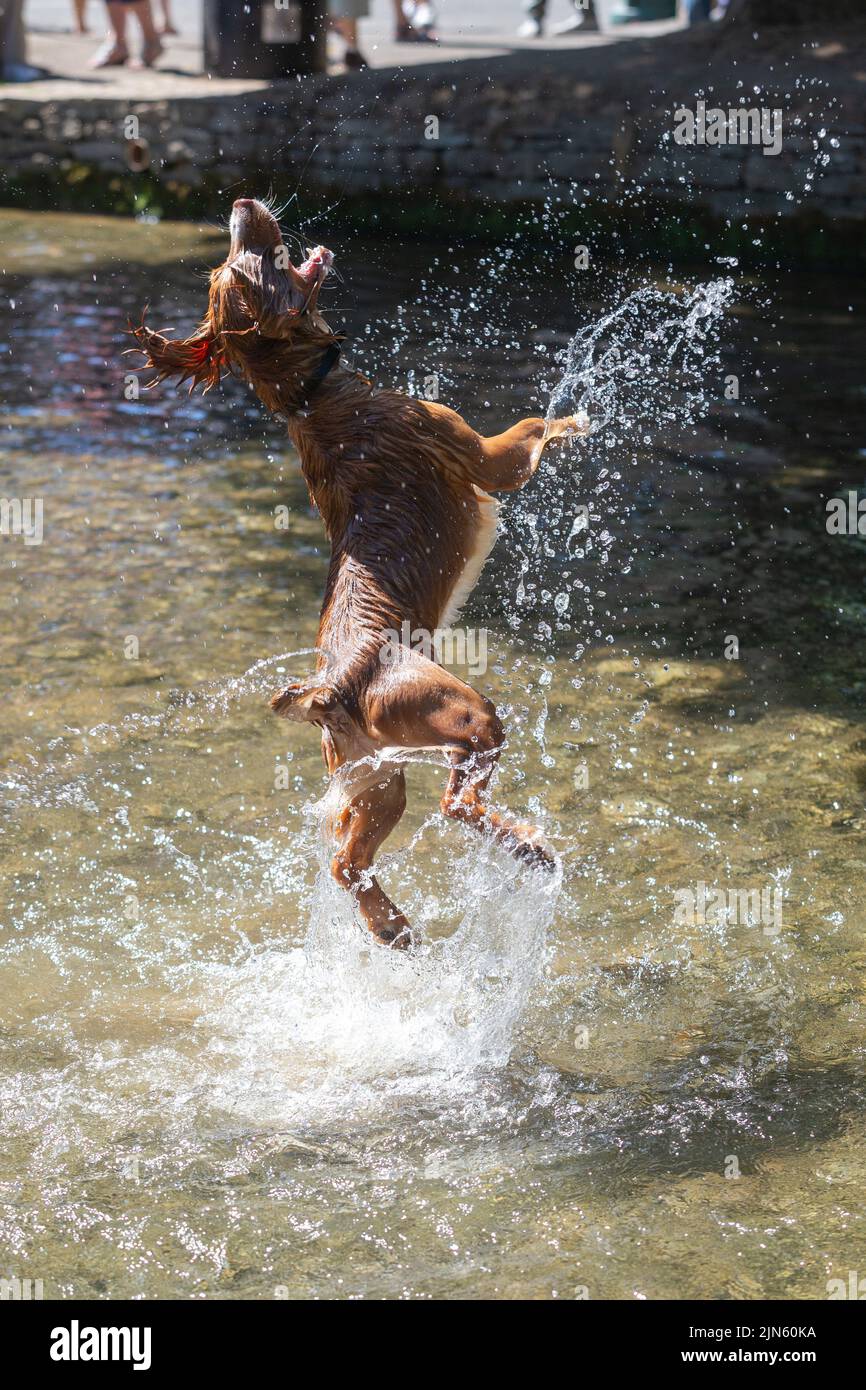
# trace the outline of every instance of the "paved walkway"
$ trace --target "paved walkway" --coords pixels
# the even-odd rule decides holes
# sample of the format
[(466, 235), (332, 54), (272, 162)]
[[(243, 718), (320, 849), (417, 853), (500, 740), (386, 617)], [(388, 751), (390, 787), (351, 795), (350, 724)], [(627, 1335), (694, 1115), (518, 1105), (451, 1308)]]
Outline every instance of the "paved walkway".
[[(87, 64), (105, 29), (103, 0), (88, 0), (87, 17), (92, 33), (84, 37), (72, 32), (72, 0), (25, 0), (25, 18), (28, 30), (28, 61), (51, 72), (52, 76), (33, 83), (0, 86), (1, 96), (40, 101), (84, 96), (158, 98), (238, 93), (264, 86), (262, 82), (247, 80), (209, 80), (202, 75), (201, 26), (201, 0), (170, 0), (179, 35), (166, 41), (166, 51), (155, 70), (139, 72), (127, 69), (89, 70)], [(677, 20), (614, 26), (608, 33), (537, 40), (519, 40), (515, 33), (524, 16), (519, 0), (438, 0), (440, 45), (397, 44), (393, 43), (393, 0), (371, 0), (371, 18), (360, 22), (360, 41), (372, 67), (385, 68), (486, 58), (523, 50), (583, 48), (668, 32), (681, 26)], [(548, 19), (552, 25), (572, 13), (570, 0), (549, 0)], [(333, 38), (331, 53), (337, 69), (342, 45)], [(159, 0), (151, 0), (158, 15)]]

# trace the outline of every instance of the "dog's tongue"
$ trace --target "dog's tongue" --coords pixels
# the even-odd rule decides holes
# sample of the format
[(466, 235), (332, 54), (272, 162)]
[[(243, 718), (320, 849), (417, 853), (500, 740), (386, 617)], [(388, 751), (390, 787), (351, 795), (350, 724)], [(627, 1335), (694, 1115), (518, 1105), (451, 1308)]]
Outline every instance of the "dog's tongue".
[(307, 280), (319, 277), (323, 279), (328, 273), (334, 258), (332, 252), (322, 245), (312, 249), (308, 249), (308, 257), (298, 269), (298, 273)]

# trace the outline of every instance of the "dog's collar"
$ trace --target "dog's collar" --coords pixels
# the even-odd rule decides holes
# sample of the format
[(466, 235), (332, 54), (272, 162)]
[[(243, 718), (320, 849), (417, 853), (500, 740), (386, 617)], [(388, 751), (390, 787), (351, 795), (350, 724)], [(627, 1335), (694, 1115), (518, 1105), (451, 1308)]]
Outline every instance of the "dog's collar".
[(327, 376), (340, 359), (342, 349), (340, 340), (335, 340), (326, 348), (318, 367), (312, 375), (305, 379), (302, 386), (301, 400), (297, 408), (301, 410), (305, 409)]

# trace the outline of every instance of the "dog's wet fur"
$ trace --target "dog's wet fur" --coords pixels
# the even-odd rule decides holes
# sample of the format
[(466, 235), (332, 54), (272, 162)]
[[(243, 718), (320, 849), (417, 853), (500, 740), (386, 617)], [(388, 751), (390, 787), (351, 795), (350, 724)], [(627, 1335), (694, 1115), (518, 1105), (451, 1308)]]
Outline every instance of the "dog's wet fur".
[(211, 388), (227, 369), (249, 382), (266, 408), (284, 418), (332, 548), (317, 641), (320, 655), (315, 676), (292, 683), (272, 698), (272, 708), (282, 716), (319, 725), (332, 786), (330, 827), (337, 846), (331, 866), (336, 882), (354, 894), (365, 923), (379, 942), (399, 949), (410, 945), (410, 925), (371, 873), (374, 856), (405, 810), (405, 781), (399, 758), (412, 750), (442, 749), (452, 766), (441, 811), (496, 841), (515, 857), (544, 869), (555, 862), (536, 829), (489, 809), (484, 796), (503, 744), (505, 732), (492, 702), (424, 655), (406, 646), (382, 661), (387, 632), (447, 627), (473, 587), (496, 538), (498, 505), (492, 493), (518, 490), (531, 478), (548, 443), (585, 431), (578, 419), (526, 418), (502, 434), (483, 438), (446, 406), (375, 388), (358, 373), (336, 362), (338, 340), (318, 310), (319, 293), (333, 261), (332, 252), (319, 245), (298, 268), (291, 265), (276, 218), (262, 202), (243, 198), (231, 210), (229, 257), (211, 275), (207, 313), (199, 329), (187, 340), (170, 339), (141, 325), (134, 333), (159, 381), (172, 376)]

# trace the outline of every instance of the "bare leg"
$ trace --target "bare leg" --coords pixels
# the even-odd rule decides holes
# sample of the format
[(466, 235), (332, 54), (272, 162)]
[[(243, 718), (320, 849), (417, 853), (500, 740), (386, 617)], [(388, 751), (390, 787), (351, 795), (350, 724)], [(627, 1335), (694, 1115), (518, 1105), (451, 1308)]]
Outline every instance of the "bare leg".
[(171, 9), (171, 0), (160, 0), (160, 8), (162, 15), (162, 21), (159, 32), (163, 35), (175, 35), (179, 32), (174, 24)]
[(402, 7), (402, 0), (392, 0), (394, 8), (395, 40), (412, 40), (415, 36), (415, 32), (409, 20), (407, 19)]
[(331, 18), (330, 23), (333, 29), (341, 35), (348, 47), (357, 47), (357, 20), (342, 16), (336, 16)]
[(108, 17), (111, 30), (117, 45), (123, 48), (127, 47), (127, 19), (130, 7), (126, 5), (112, 2), (112, 0), (108, 0), (107, 7)]
[(120, 66), (126, 62), (129, 55), (127, 40), (127, 25), (129, 14), (133, 13), (141, 29), (143, 38), (142, 62), (143, 66), (151, 66), (162, 51), (161, 41), (156, 31), (150, 6), (150, 0), (138, 0), (133, 4), (123, 4), (113, 0), (107, 0), (107, 10), (111, 34), (91, 61), (91, 66), (98, 67)]
[(151, 9), (150, 0), (138, 0), (138, 3), (128, 7), (134, 11), (142, 32), (143, 38), (146, 46), (154, 44), (159, 45), (159, 38), (154, 21)]
[(344, 61), (348, 69), (357, 70), (367, 66), (367, 61), (359, 50), (358, 29), (357, 20), (353, 18), (341, 17), (331, 21), (344, 40), (346, 45), (344, 56)]

